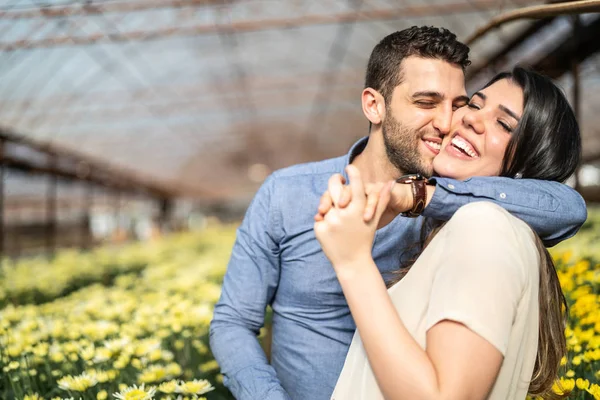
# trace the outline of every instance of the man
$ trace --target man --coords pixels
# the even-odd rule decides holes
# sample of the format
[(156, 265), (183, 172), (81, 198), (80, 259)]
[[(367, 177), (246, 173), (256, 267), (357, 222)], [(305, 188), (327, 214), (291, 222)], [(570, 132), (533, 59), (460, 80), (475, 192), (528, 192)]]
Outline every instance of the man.
[[(387, 36), (375, 47), (369, 61), (365, 89), (362, 94), (363, 112), (372, 125), (371, 134), (354, 145), (347, 156), (288, 168), (274, 173), (265, 181), (253, 201), (239, 230), (223, 285), (222, 297), (216, 307), (210, 335), (211, 347), (225, 377), (225, 383), (237, 399), (329, 399), (342, 367), (355, 327), (336, 276), (313, 234), (313, 220), (320, 198), (332, 174), (343, 173), (348, 162), (356, 165), (365, 181), (373, 183), (391, 180), (409, 172), (431, 175), (433, 159), (440, 149), (441, 137), (449, 132), (453, 110), (464, 105), (467, 100), (464, 84), (464, 70), (468, 63), (468, 48), (447, 30), (427, 27), (415, 27)], [(447, 221), (457, 209), (474, 198), (494, 201), (531, 225), (549, 245), (574, 235), (586, 217), (585, 204), (578, 194), (566, 186), (555, 183), (497, 178), (474, 178), (464, 182), (439, 178), (423, 215)], [(373, 248), (373, 256), (382, 273), (397, 269), (404, 249), (420, 250), (412, 245), (418, 242), (422, 218), (399, 218), (378, 231)], [(273, 307), (272, 365), (268, 362), (256, 338), (263, 321), (266, 305)], [(413, 207), (412, 212), (418, 214), (421, 210)]]

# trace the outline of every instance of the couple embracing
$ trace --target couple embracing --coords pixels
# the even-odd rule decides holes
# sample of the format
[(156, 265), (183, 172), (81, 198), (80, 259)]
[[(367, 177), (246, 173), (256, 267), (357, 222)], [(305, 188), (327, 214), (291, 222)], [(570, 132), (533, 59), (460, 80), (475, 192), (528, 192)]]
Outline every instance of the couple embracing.
[[(552, 390), (566, 346), (564, 336), (566, 305), (552, 261), (545, 248), (574, 235), (586, 218), (585, 202), (575, 191), (561, 183), (573, 173), (580, 159), (581, 143), (577, 121), (564, 95), (548, 78), (519, 67), (498, 75), (469, 98), (463, 80), (470, 50), (449, 31), (432, 27), (414, 27), (388, 35), (374, 48), (367, 67), (365, 87), (361, 95), (362, 111), (372, 126), (369, 135), (353, 145), (347, 156), (290, 167), (271, 174), (256, 194), (239, 229), (210, 330), (211, 348), (221, 368), (226, 385), (237, 399), (495, 399), (524, 399), (529, 394), (553, 398)], [(272, 352), (270, 363), (256, 339), (269, 304), (273, 310)]]

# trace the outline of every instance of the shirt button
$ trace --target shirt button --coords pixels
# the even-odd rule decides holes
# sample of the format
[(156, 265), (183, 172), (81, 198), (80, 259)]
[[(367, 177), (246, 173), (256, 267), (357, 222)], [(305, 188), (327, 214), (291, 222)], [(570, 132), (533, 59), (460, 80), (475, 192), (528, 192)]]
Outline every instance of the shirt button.
[(449, 184), (448, 187), (450, 189), (455, 189), (455, 186), (453, 184)]
[(502, 193), (499, 195), (501, 199), (505, 199), (506, 198), (506, 194), (504, 193)]

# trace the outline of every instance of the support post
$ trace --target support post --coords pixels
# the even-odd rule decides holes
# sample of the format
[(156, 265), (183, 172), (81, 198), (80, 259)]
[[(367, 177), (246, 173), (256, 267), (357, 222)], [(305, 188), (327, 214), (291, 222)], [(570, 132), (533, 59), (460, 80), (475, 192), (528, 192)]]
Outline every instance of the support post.
[[(579, 62), (575, 59), (571, 59), (571, 71), (573, 79), (573, 90), (572, 94), (573, 100), (573, 108), (577, 121), (580, 121), (581, 115), (581, 86)], [(573, 26), (572, 33), (575, 38), (581, 30), (581, 19), (579, 15), (574, 15), (572, 24)], [(581, 165), (578, 165), (574, 174), (574, 182), (575, 190), (580, 191), (581, 189), (579, 174)]]
[[(54, 174), (48, 174), (48, 184), (46, 196), (46, 217), (47, 221), (46, 228), (46, 249), (47, 255), (50, 259), (54, 256), (56, 248), (57, 229), (57, 208), (56, 206), (57, 194), (58, 176)], [(56, 156), (53, 154), (49, 154), (49, 167), (53, 170), (56, 166)]]
[(4, 148), (4, 139), (0, 138), (0, 263), (2, 263), (6, 255), (5, 252), (5, 229), (4, 206), (4, 200), (5, 192), (4, 188), (5, 180)]

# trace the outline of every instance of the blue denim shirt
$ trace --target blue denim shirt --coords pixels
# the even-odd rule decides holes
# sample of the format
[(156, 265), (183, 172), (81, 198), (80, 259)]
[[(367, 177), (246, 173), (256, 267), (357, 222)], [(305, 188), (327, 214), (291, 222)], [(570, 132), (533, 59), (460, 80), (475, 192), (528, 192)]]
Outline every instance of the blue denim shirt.
[[(347, 156), (294, 166), (275, 172), (265, 181), (253, 200), (239, 229), (223, 284), (221, 297), (215, 308), (210, 330), (210, 346), (224, 376), (224, 382), (238, 400), (296, 399), (301, 400), (329, 399), (341, 370), (355, 330), (355, 325), (334, 271), (324, 254), (313, 232), (314, 217), (320, 198), (332, 173), (342, 173), (353, 157), (364, 149), (367, 138), (363, 138), (354, 145)], [(437, 178), (437, 189), (423, 215), (447, 221), (456, 210), (466, 203), (479, 200), (494, 201), (531, 225), (548, 244), (552, 245), (575, 234), (587, 217), (586, 205), (579, 194), (567, 186), (555, 182), (494, 178), (471, 178), (465, 181)], [(420, 250), (417, 245), (423, 219), (398, 217), (376, 233), (373, 249), (373, 258), (382, 274), (397, 269), (402, 257), (410, 257)], [(273, 308), (273, 330), (270, 365), (256, 337), (263, 324), (267, 304)]]

